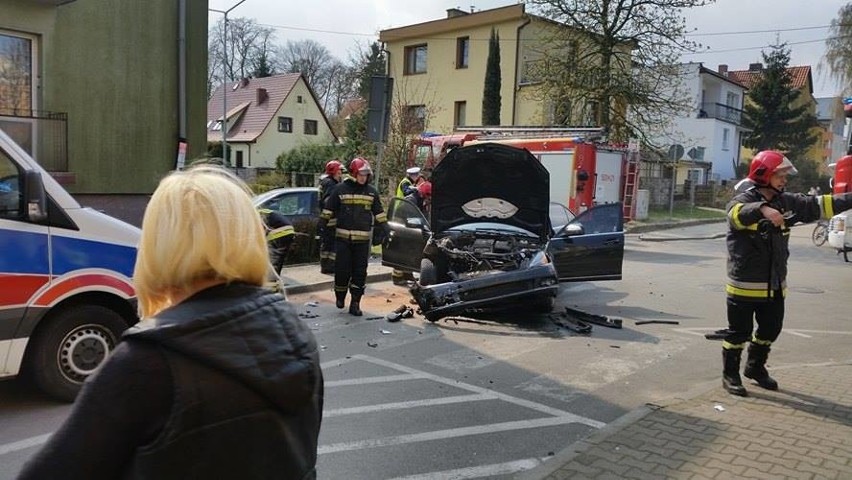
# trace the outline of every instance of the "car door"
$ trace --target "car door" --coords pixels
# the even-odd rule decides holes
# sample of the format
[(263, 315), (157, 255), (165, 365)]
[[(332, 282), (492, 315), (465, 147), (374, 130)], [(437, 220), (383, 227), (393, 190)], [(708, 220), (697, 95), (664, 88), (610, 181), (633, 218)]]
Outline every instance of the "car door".
[(418, 207), (411, 202), (400, 198), (393, 198), (388, 209), (388, 222), (390, 233), (383, 245), (382, 252), (382, 264), (402, 270), (419, 272), (424, 247), (431, 233), (428, 222)]
[(560, 281), (617, 280), (622, 279), (622, 266), (625, 240), (623, 228), (622, 206), (621, 202), (596, 206), (580, 214), (557, 232), (548, 245), (548, 252), (553, 260)]

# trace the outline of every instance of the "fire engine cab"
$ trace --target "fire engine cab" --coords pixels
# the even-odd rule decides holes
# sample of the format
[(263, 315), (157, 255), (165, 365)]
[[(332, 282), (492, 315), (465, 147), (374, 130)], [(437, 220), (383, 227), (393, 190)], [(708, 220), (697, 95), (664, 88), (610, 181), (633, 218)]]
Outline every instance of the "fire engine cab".
[(408, 160), (409, 166), (420, 166), (426, 174), (452, 149), (460, 146), (488, 142), (506, 144), (528, 150), (541, 161), (550, 174), (550, 200), (564, 204), (577, 214), (597, 205), (622, 202), (624, 221), (632, 220), (635, 213), (635, 196), (638, 188), (639, 160), (638, 151), (621, 146), (598, 143), (605, 133), (603, 128), (519, 127), (460, 127), (451, 135), (423, 134), (412, 142)]
[[(840, 253), (843, 253), (845, 262), (849, 262), (848, 253), (852, 251), (852, 210), (848, 210), (833, 216), (829, 223), (828, 236), (828, 243)], [(846, 155), (830, 166), (834, 168), (834, 174), (832, 180), (832, 193), (836, 194), (852, 192), (852, 155)]]
[(72, 401), (86, 378), (99, 367), (116, 345), (123, 330), (137, 321), (134, 290), (130, 278), (134, 267), (139, 233), (137, 228), (89, 208), (82, 207), (45, 170), (0, 129), (0, 378), (9, 378), (25, 372), (44, 391), (61, 400)]

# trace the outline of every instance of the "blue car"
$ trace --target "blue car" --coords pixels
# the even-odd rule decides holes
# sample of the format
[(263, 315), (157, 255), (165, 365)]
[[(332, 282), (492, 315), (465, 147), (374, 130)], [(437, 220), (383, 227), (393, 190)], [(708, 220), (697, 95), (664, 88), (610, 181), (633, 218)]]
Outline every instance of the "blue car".
[(382, 263), (400, 270), (419, 273), (419, 279), (410, 290), (426, 318), (431, 321), (472, 310), (495, 309), (522, 305), (543, 314), (552, 310), (560, 281), (621, 280), (624, 245), (622, 207), (620, 203), (599, 205), (576, 216), (562, 205), (550, 202), (549, 173), (528, 150), (495, 143), (483, 143), (452, 150), (433, 170), (431, 211), (428, 219), (409, 201), (397, 198), (392, 200), (388, 213), (390, 233), (383, 246)]

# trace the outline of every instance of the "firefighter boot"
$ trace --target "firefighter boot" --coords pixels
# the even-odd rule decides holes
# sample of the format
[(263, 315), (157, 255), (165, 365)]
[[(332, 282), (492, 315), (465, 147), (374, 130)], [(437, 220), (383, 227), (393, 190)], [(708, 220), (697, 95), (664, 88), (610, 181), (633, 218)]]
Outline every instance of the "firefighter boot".
[(747, 392), (745, 388), (742, 384), (741, 378), (739, 372), (742, 349), (723, 349), (723, 388), (732, 395), (747, 397)]
[(360, 302), (361, 296), (352, 295), (349, 308), (349, 313), (354, 316), (362, 316), (363, 314), (360, 308)]
[(768, 390), (778, 390), (778, 384), (774, 379), (770, 377), (765, 367), (766, 362), (770, 349), (769, 345), (763, 345), (751, 343), (748, 352), (748, 357), (744, 371), (744, 376), (753, 380), (761, 387)]
[(336, 307), (340, 309), (344, 308), (345, 306), (346, 291), (341, 291), (335, 291), (336, 301)]

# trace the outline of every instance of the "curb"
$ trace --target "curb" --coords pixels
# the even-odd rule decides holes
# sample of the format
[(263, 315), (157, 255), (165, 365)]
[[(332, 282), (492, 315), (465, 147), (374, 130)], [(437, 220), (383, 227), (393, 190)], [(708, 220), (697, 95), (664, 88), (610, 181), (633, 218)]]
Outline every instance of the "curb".
[[(328, 289), (329, 291), (333, 289), (334, 281), (335, 280), (332, 279), (310, 284), (300, 284), (289, 286), (285, 286), (284, 290), (286, 294), (297, 294), (314, 292)], [(366, 278), (366, 282), (374, 281), (376, 282), (387, 281), (391, 279), (391, 275), (390, 271), (385, 273), (368, 274)]]
[(721, 223), (727, 220), (724, 218), (717, 218), (715, 219), (703, 219), (679, 221), (653, 223), (641, 225), (629, 226), (625, 229), (625, 234), (645, 233), (653, 231), (664, 230), (682, 227), (694, 226), (715, 223)]
[(727, 233), (720, 233), (709, 236), (693, 237), (646, 237), (640, 234), (638, 237), (640, 241), (651, 242), (664, 242), (671, 241), (694, 240), (706, 240), (717, 239), (726, 237)]
[(708, 392), (719, 386), (719, 379), (701, 383), (680, 395), (670, 397), (660, 404), (647, 403), (617, 418), (592, 434), (569, 445), (541, 464), (514, 478), (518, 480), (541, 480), (553, 474), (576, 457), (613, 436), (617, 435), (620, 431), (656, 411), (677, 403), (691, 400)]

